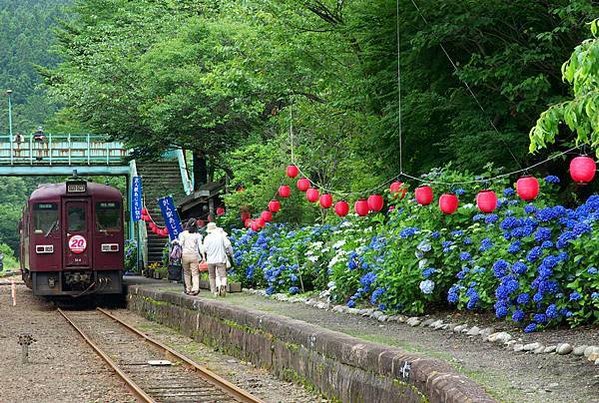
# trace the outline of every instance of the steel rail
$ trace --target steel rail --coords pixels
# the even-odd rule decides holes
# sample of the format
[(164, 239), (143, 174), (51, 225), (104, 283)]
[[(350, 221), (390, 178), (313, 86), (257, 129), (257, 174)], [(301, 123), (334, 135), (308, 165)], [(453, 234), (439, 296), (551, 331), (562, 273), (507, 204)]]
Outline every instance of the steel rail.
[(84, 339), (92, 348), (111, 368), (123, 380), (134, 395), (141, 401), (149, 403), (156, 403), (156, 401), (142, 390), (129, 376), (118, 367), (116, 363), (93, 342), (60, 308), (57, 308), (58, 311), (65, 319)]
[(264, 403), (263, 401), (245, 391), (206, 368), (198, 364), (191, 359), (140, 331), (131, 325), (113, 315), (107, 311), (101, 308), (97, 308), (97, 310), (136, 334), (155, 346), (169, 353), (185, 363), (194, 370), (198, 372), (202, 378), (216, 386), (231, 396), (244, 403)]

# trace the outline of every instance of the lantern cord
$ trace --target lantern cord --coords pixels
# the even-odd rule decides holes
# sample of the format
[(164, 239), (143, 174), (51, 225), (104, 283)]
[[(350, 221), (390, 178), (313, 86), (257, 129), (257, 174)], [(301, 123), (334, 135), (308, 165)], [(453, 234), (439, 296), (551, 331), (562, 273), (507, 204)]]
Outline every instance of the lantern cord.
[(290, 106), (290, 143), (291, 160), (295, 165), (294, 147), (294, 143), (293, 122), (293, 103), (291, 103)]
[(352, 196), (356, 196), (360, 197), (362, 195), (371, 193), (381, 189), (387, 186), (394, 181), (401, 175), (397, 175), (374, 187), (370, 189), (365, 190), (358, 192), (343, 192), (328, 188), (318, 183), (313, 180), (298, 166), (298, 170), (302, 176), (310, 181), (311, 185), (318, 188), (327, 193), (347, 198)]
[(492, 181), (512, 176), (513, 175), (524, 173), (530, 169), (540, 166), (548, 162), (558, 158), (575, 150), (580, 148), (580, 146), (575, 146), (567, 150), (556, 154), (551, 156), (544, 160), (543, 160), (525, 168), (498, 175), (489, 178), (479, 179), (464, 181), (448, 182), (432, 180), (428, 180), (424, 178), (420, 178), (404, 173), (399, 176), (401, 176), (423, 183), (445, 185), (457, 185), (468, 184), (483, 183)]
[(398, 98), (398, 126), (399, 148), (399, 171), (401, 175), (403, 172), (403, 155), (402, 126), (402, 120), (401, 97), (401, 71), (400, 60), (401, 62), (400, 53), (400, 11), (399, 0), (396, 0), (396, 23), (397, 45), (397, 76)]
[[(457, 77), (464, 85), (476, 103), (483, 113), (483, 116), (487, 117), (490, 124), (497, 134), (500, 141), (504, 144), (508, 151), (511, 156), (520, 168), (523, 168), (522, 165), (512, 151), (508, 143), (502, 138), (501, 134), (497, 128), (493, 121), (488, 115), (486, 111), (480, 102), (468, 83), (458, 75), (459, 71), (456, 64), (451, 57), (449, 53), (441, 42), (439, 44), (440, 47), (452, 66)], [(424, 22), (428, 25), (430, 24), (423, 14), (421, 10), (414, 0), (410, 0), (413, 5)], [(399, 0), (397, 0), (398, 8), (399, 6)]]

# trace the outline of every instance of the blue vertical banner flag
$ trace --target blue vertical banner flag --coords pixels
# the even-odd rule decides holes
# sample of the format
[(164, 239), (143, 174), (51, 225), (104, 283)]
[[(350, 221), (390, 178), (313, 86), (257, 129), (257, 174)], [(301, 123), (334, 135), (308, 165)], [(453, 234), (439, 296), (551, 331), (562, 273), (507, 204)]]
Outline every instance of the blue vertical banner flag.
[(136, 222), (141, 220), (143, 205), (142, 197), (143, 199), (142, 178), (139, 176), (134, 176), (133, 179), (131, 193), (131, 207), (132, 221)]
[(158, 199), (159, 206), (167, 228), (169, 235), (171, 241), (177, 238), (179, 234), (183, 231), (180, 219), (173, 200), (172, 196), (169, 196)]

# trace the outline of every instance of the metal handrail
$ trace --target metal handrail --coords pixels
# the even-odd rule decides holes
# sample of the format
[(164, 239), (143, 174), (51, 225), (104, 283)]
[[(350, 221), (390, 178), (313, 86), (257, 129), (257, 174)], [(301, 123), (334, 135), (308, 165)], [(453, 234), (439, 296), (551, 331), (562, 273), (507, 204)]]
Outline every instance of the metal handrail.
[(129, 153), (122, 142), (110, 141), (107, 136), (88, 134), (55, 134), (49, 133), (44, 135), (46, 139), (42, 142), (34, 141), (33, 133), (22, 142), (15, 143), (14, 136), (0, 134), (0, 164), (20, 165), (24, 164), (71, 165), (75, 163), (89, 165), (110, 165), (115, 162), (121, 164), (123, 160)]

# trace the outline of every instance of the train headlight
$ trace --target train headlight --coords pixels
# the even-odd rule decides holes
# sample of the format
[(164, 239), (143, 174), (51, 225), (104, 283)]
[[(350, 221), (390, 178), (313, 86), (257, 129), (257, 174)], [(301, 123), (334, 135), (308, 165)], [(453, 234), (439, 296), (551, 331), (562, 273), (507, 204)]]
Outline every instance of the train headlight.
[(54, 253), (54, 249), (53, 245), (36, 245), (36, 253), (39, 254), (50, 254)]
[(113, 244), (101, 244), (101, 251), (104, 252), (118, 252), (119, 250), (119, 244), (115, 243)]

